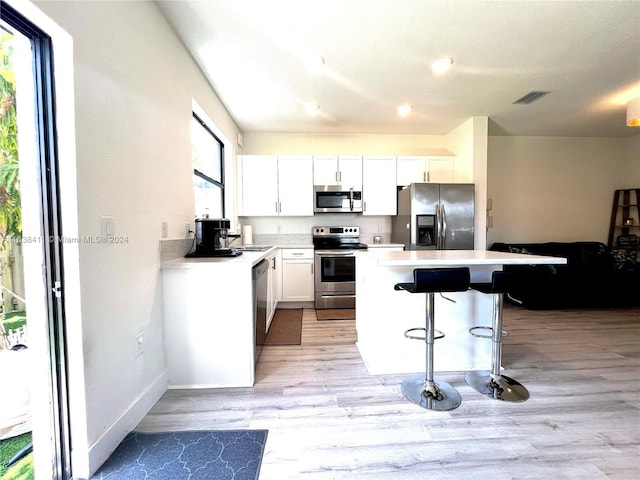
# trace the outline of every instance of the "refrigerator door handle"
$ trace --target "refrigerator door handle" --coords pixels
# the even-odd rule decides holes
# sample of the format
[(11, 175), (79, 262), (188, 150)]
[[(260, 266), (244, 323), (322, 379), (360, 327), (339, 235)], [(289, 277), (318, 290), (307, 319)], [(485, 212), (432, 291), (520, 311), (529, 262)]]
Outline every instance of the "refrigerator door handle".
[(441, 234), (442, 230), (441, 222), (442, 218), (439, 204), (437, 204), (436, 207), (436, 233), (435, 237), (436, 249), (439, 250), (442, 248), (442, 238)]
[(447, 230), (446, 215), (445, 206), (441, 204), (441, 226), (442, 224), (441, 233), (441, 248), (443, 251), (446, 247), (446, 228)]

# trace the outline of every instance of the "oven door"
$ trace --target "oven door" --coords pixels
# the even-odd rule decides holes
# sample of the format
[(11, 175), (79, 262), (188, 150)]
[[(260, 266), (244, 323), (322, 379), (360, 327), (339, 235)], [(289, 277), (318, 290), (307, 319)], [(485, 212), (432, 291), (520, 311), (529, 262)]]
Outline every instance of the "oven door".
[(316, 251), (315, 254), (315, 309), (332, 308), (355, 308), (355, 269), (356, 259), (354, 251), (342, 251), (338, 250), (334, 251)]

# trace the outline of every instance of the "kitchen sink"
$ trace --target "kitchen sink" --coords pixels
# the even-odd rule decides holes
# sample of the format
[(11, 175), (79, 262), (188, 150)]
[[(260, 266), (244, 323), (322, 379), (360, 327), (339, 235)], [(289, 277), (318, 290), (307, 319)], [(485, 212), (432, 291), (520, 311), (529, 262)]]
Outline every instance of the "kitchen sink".
[(244, 246), (239, 246), (234, 248), (234, 249), (245, 252), (263, 252), (268, 250), (272, 248), (272, 246), (261, 246), (248, 245)]

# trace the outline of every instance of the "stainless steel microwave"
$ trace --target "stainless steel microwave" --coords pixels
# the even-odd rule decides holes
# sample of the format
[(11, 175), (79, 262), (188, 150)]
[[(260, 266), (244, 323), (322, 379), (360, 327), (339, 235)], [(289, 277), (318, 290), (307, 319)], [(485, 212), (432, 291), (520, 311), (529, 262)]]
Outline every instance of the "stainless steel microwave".
[(362, 212), (362, 192), (339, 186), (314, 186), (314, 213), (357, 213)]

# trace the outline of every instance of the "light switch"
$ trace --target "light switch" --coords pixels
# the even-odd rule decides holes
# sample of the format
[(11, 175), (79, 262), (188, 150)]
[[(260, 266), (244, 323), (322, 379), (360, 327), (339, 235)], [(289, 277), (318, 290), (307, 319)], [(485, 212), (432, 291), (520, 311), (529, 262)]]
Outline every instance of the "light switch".
[(108, 238), (114, 236), (114, 217), (110, 216), (101, 216), (101, 231), (102, 237), (106, 237)]

